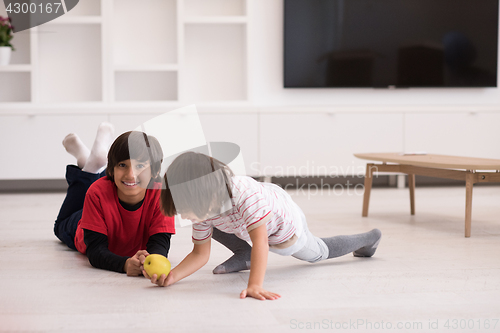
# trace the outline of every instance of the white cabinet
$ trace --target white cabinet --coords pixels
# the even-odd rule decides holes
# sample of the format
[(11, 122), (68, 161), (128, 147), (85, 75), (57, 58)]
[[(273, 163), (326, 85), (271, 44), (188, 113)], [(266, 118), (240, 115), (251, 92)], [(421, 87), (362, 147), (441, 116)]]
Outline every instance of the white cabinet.
[(77, 133), (86, 145), (91, 148), (95, 137), (97, 128), (100, 123), (108, 119), (105, 115), (84, 116), (70, 115), (64, 116), (48, 115), (43, 117), (19, 116), (2, 116), (0, 123), (0, 132), (2, 136), (0, 143), (0, 150), (2, 157), (0, 168), (0, 179), (59, 179), (64, 177), (66, 164), (76, 164), (75, 158), (67, 153), (61, 142), (68, 133)]

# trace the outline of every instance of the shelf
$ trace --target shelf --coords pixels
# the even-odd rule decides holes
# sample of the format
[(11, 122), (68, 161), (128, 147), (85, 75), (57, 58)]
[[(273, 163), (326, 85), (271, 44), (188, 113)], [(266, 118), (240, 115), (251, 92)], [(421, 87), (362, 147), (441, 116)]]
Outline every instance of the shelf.
[(215, 16), (211, 17), (201, 16), (192, 16), (184, 19), (184, 23), (189, 24), (246, 24), (249, 20), (244, 16)]
[(136, 0), (114, 0), (112, 9), (113, 13), (112, 22), (113, 43), (112, 45), (113, 63), (118, 64), (151, 64), (178, 63), (177, 54), (177, 0), (155, 0), (141, 1), (140, 6)]
[(179, 67), (178, 64), (140, 64), (136, 65), (115, 65), (114, 68), (115, 71), (126, 71), (130, 72), (139, 71), (177, 71)]
[[(76, 6), (65, 14), (65, 16), (100, 16), (101, 14), (101, 0), (85, 0), (80, 0)], [(106, 0), (102, 0), (103, 1), (108, 1)]]
[(176, 101), (178, 97), (177, 86), (177, 73), (166, 71), (162, 72), (152, 71), (117, 71), (115, 74), (115, 99), (117, 102), (130, 101)]
[(16, 102), (31, 102), (31, 91), (30, 87), (31, 75), (29, 72), (1, 72), (0, 89), (0, 103)]
[(19, 65), (13, 64), (15, 65), (1, 66), (0, 67), (0, 72), (29, 72), (32, 70), (32, 66), (30, 65)]
[(205, 16), (209, 17), (224, 16), (241, 16), (246, 15), (246, 0), (184, 0), (184, 11), (186, 16)]
[(46, 23), (46, 25), (70, 24), (101, 24), (102, 22), (102, 17), (100, 16), (71, 16), (63, 15), (58, 18)]
[(43, 25), (39, 27), (38, 39), (39, 43), (37, 60), (39, 64), (37, 74), (39, 74), (38, 85), (39, 102), (79, 102), (102, 101), (102, 70), (101, 47), (101, 25)]
[(210, 25), (186, 25), (185, 30), (185, 42), (183, 76), (181, 90), (185, 99), (196, 103), (210, 101), (231, 101), (247, 99), (246, 76), (246, 27), (241, 25), (208, 24)]

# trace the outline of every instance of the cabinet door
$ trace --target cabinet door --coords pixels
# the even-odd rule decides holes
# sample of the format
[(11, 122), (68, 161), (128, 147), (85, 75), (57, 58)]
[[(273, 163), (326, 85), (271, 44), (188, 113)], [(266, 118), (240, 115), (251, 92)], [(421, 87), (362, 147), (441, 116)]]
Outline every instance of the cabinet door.
[(425, 114), (407, 114), (405, 117), (405, 150), (410, 151), (425, 151), (428, 153), (463, 156), (490, 158), (500, 159), (500, 151), (499, 147), (500, 137), (500, 114), (496, 113), (427, 113)]
[(398, 114), (357, 114), (278, 114), (261, 116), (260, 131), (261, 138), (260, 143), (262, 170), (265, 176), (310, 176), (333, 175), (337, 176), (360, 175), (364, 174), (366, 162), (353, 157), (353, 153), (372, 152), (397, 152), (403, 150), (402, 115)]
[(99, 123), (107, 120), (106, 115), (98, 116), (78, 116), (74, 115), (62, 116), (3, 116), (0, 125), (0, 132), (2, 136), (0, 143), (0, 153), (3, 162), (0, 166), (0, 179), (59, 179), (64, 178), (66, 164), (76, 164), (75, 158), (66, 152), (62, 144), (64, 137), (70, 133), (77, 133), (83, 142), (91, 149)]

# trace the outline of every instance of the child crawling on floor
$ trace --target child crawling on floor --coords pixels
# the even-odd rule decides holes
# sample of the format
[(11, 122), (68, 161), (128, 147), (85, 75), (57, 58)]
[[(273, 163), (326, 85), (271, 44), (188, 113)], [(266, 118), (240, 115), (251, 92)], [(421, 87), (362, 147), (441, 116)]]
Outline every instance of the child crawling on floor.
[(247, 176), (235, 176), (228, 166), (212, 157), (197, 152), (187, 152), (178, 156), (168, 168), (164, 178), (166, 188), (162, 189), (161, 198), (161, 207), (166, 216), (178, 215), (193, 222), (192, 229), (193, 250), (168, 275), (150, 276), (143, 270), (144, 276), (159, 286), (168, 286), (194, 273), (206, 264), (209, 259), (212, 236), (216, 230), (228, 234), (233, 234), (242, 240), (251, 242), (250, 273), (247, 288), (241, 292), (240, 298), (251, 297), (262, 300), (272, 300), (282, 297), (278, 294), (264, 289), (263, 285), (269, 251), (286, 256), (290, 256), (312, 263), (345, 255), (352, 252), (356, 257), (370, 257), (374, 255), (381, 238), (381, 230), (375, 229), (361, 234), (323, 238), (316, 237), (309, 230), (303, 212), (286, 192), (277, 185), (258, 182)]

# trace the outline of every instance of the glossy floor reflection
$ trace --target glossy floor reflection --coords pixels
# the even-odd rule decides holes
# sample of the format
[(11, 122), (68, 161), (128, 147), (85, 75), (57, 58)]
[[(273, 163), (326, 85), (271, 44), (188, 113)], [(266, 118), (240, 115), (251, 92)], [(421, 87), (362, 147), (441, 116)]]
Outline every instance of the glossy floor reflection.
[[(136, 278), (92, 268), (85, 257), (66, 248), (52, 234), (52, 225), (65, 194), (0, 194), (0, 332), (30, 331), (41, 332), (258, 332), (331, 331), (356, 332), (388, 331), (407, 332), (428, 331), (487, 332), (500, 331), (500, 193), (500, 187), (478, 187), (474, 188), (472, 238), (464, 238), (465, 187), (416, 188), (416, 216), (409, 216), (409, 191), (400, 189), (372, 189), (369, 218), (361, 218), (362, 197), (353, 193), (290, 192), (308, 218), (311, 231), (320, 237), (361, 232), (377, 227), (382, 230), (384, 236), (374, 258), (356, 258), (350, 255), (313, 265), (270, 253), (265, 287), (282, 295), (278, 301), (241, 300), (237, 297), (246, 284), (248, 272), (214, 276), (210, 271), (229, 256), (229, 251), (215, 243), (210, 261), (201, 271), (169, 288), (157, 288), (144, 278)], [(175, 266), (191, 250), (190, 227), (178, 228), (171, 249), (170, 260)]]

